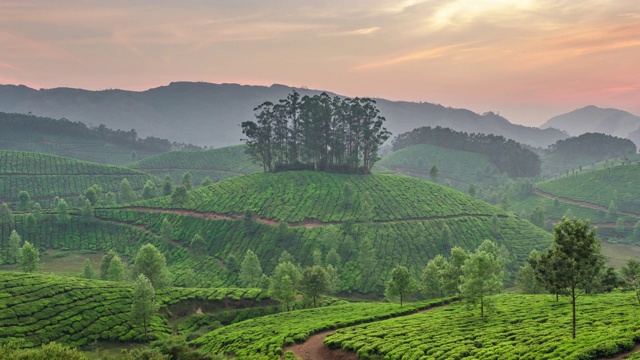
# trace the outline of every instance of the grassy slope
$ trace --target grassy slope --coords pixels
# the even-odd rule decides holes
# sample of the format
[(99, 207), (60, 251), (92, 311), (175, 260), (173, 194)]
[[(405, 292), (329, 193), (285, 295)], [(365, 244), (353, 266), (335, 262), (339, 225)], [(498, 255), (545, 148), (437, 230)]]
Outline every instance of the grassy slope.
[[(365, 196), (370, 199), (373, 206), (373, 220), (400, 220), (466, 214), (505, 214), (498, 208), (445, 187), (413, 178), (390, 175), (381, 175), (359, 176), (306, 171), (295, 171), (276, 173), (260, 173), (224, 181), (209, 187), (192, 191), (189, 202), (180, 205), (172, 204), (168, 197), (139, 202), (140, 206), (159, 208), (178, 208), (204, 212), (213, 212), (227, 214), (237, 214), (253, 208), (260, 217), (291, 222), (314, 219), (326, 222), (333, 221), (342, 221), (349, 218), (358, 219), (362, 217), (362, 200)], [(346, 182), (353, 184), (356, 193), (353, 200), (349, 204), (345, 204), (342, 190)]]
[(603, 206), (608, 207), (611, 201), (614, 201), (618, 209), (635, 213), (640, 215), (640, 201), (637, 196), (640, 191), (640, 163), (616, 166), (608, 169), (599, 170), (587, 173), (582, 173), (559, 179), (536, 184), (538, 188), (544, 191), (560, 197), (597, 204)]
[(203, 151), (174, 151), (157, 155), (143, 160), (132, 163), (126, 166), (136, 169), (164, 178), (167, 175), (171, 176), (174, 182), (179, 183), (183, 175), (187, 170), (191, 173), (194, 184), (200, 185), (201, 180), (208, 176), (215, 182), (217, 182), (231, 177), (262, 171), (260, 167), (252, 163), (249, 157), (244, 151), (244, 145), (239, 145)]
[[(425, 144), (420, 144), (398, 150), (384, 156), (377, 164), (420, 179), (430, 180), (429, 172), (433, 165), (438, 166), (440, 182), (450, 181), (453, 188), (466, 192), (470, 184), (481, 185), (495, 185), (496, 176), (499, 172), (486, 156), (482, 154), (451, 149)], [(485, 174), (493, 174), (488, 176)]]
[[(313, 172), (289, 172), (273, 174), (256, 174), (227, 180), (207, 188), (197, 189), (191, 192), (191, 201), (182, 207), (204, 212), (209, 211), (231, 214), (239, 213), (250, 206), (259, 216), (270, 219), (280, 218), (293, 222), (308, 219), (335, 221), (335, 247), (342, 257), (342, 290), (368, 292), (381, 290), (391, 269), (399, 263), (406, 265), (417, 275), (431, 258), (441, 253), (448, 254), (453, 245), (472, 250), (485, 239), (492, 239), (506, 246), (517, 260), (512, 265), (514, 271), (532, 249), (542, 249), (550, 243), (550, 235), (527, 222), (507, 216), (497, 208), (453, 190), (413, 178), (386, 175), (354, 176)], [(171, 203), (167, 197), (137, 203), (143, 206), (156, 207), (156, 212), (142, 209), (101, 209), (96, 212), (101, 219), (142, 226), (159, 235), (162, 221), (166, 218), (174, 225), (174, 241), (186, 248), (196, 234), (202, 235), (207, 243), (208, 256), (224, 261), (232, 254), (240, 261), (249, 248), (258, 254), (265, 272), (271, 273), (282, 250), (286, 250), (303, 265), (312, 265), (311, 253), (318, 248), (324, 257), (330, 248), (321, 241), (331, 232), (327, 223), (310, 222), (310, 227), (300, 226), (289, 227), (286, 234), (281, 234), (276, 226), (240, 220), (217, 220), (194, 216), (187, 212), (180, 214), (180, 206)], [(349, 181), (357, 190), (355, 198), (370, 197), (374, 206), (374, 221), (370, 224), (358, 222), (350, 233), (340, 221), (348, 218), (361, 219), (360, 199), (346, 209), (341, 199), (342, 183)], [(364, 238), (370, 238), (375, 255), (369, 268), (358, 259), (358, 250)], [(208, 280), (219, 279), (225, 283), (234, 281), (236, 276), (223, 266), (209, 268)], [(450, 240), (442, 240), (441, 235), (446, 226), (452, 233)], [(170, 208), (171, 213), (162, 212), (164, 207)], [(177, 283), (181, 283), (182, 277), (178, 275)]]
[(159, 183), (159, 179), (134, 169), (94, 163), (47, 154), (15, 151), (0, 151), (0, 200), (12, 202), (17, 201), (18, 193), (23, 190), (27, 191), (34, 200), (50, 197), (58, 196), (62, 197), (77, 196), (94, 184), (101, 186), (104, 192), (118, 192), (121, 181), (126, 177), (134, 190), (141, 190), (145, 182), (149, 180)]
[(495, 296), (497, 312), (488, 315), (484, 320), (480, 319), (478, 309), (470, 313), (461, 303), (425, 313), (342, 329), (326, 338), (325, 345), (356, 351), (361, 359), (368, 359), (375, 354), (381, 354), (386, 359), (449, 359), (454, 358), (503, 359), (593, 359), (612, 356), (631, 348), (640, 340), (640, 334), (636, 331), (640, 324), (640, 309), (632, 293), (580, 297), (576, 308), (578, 312), (577, 339), (571, 339), (571, 306), (564, 297), (557, 303), (554, 296), (546, 295), (526, 295), (506, 294)]
[[(99, 140), (34, 132), (1, 131), (0, 134), (0, 149), (7, 150), (38, 152), (53, 154), (66, 157), (105, 164), (123, 165), (132, 161), (132, 154), (134, 150), (127, 146), (107, 143)], [(136, 151), (136, 155), (138, 159), (145, 158), (156, 154), (156, 153), (144, 151)]]
[(264, 355), (268, 358), (279, 358), (285, 345), (303, 342), (311, 335), (330, 329), (336, 329), (355, 324), (372, 322), (387, 318), (405, 315), (414, 313), (418, 310), (440, 305), (450, 300), (440, 299), (418, 303), (408, 304), (402, 307), (397, 304), (383, 303), (356, 303), (320, 308), (295, 311), (266, 316), (238, 323), (222, 328), (217, 329), (194, 341), (195, 345), (200, 346), (202, 351), (215, 354), (220, 353), (231, 354), (243, 358), (259, 355)]
[[(53, 341), (76, 346), (80, 346), (95, 340), (107, 340), (130, 341), (140, 339), (144, 336), (143, 328), (130, 324), (131, 296), (133, 286), (129, 284), (46, 275), (8, 272), (0, 272), (0, 344), (20, 339), (25, 341), (21, 345), (27, 347), (36, 346)], [(202, 304), (206, 303), (208, 307), (230, 308), (236, 304), (261, 306), (260, 300), (266, 297), (261, 289), (201, 289), (167, 288), (156, 290), (156, 300), (161, 304), (161, 312), (168, 306), (177, 304), (183, 301)], [(151, 324), (152, 336), (171, 334), (171, 328), (167, 326), (165, 316), (156, 316)]]

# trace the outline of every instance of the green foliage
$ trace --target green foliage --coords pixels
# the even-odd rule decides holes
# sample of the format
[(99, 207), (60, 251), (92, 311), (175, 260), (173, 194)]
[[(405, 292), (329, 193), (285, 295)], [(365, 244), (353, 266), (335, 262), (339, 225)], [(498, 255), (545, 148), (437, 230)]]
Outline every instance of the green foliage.
[(537, 258), (532, 258), (528, 260), (535, 272), (537, 277), (551, 293), (566, 295), (571, 298), (572, 308), (572, 337), (576, 338), (576, 299), (581, 293), (589, 289), (604, 265), (604, 260), (600, 250), (600, 240), (597, 236), (596, 230), (590, 228), (590, 222), (576, 219), (571, 220), (565, 218), (554, 226), (554, 244)]
[(639, 303), (640, 303), (640, 262), (636, 259), (629, 259), (623, 267), (621, 271), (624, 283), (627, 287), (633, 290)]
[(68, 347), (55, 343), (49, 343), (38, 348), (32, 349), (20, 349), (10, 344), (4, 346), (0, 346), (0, 358), (7, 360), (88, 360), (88, 358), (77, 349)]
[(481, 318), (484, 317), (484, 312), (485, 308), (492, 310), (493, 304), (489, 296), (498, 293), (502, 288), (502, 280), (504, 268), (504, 261), (496, 251), (491, 251), (491, 247), (498, 249), (491, 241), (486, 240), (481, 245), (464, 263), (462, 270), (462, 282), (460, 288), (463, 301), (470, 307), (479, 306)]
[(3, 160), (3, 165), (0, 169), (0, 198), (10, 202), (18, 202), (18, 191), (26, 191), (30, 196), (31, 200), (37, 201), (48, 208), (51, 204), (51, 198), (57, 196), (69, 199), (82, 194), (91, 201), (93, 206), (99, 205), (101, 194), (108, 192), (117, 192), (121, 181), (126, 177), (134, 191), (141, 191), (145, 182), (150, 180), (154, 182), (160, 180), (136, 170), (115, 166), (105, 165), (40, 153), (9, 151), (0, 151), (0, 156)]
[[(72, 346), (84, 346), (96, 341), (108, 341), (131, 342), (144, 340), (144, 331), (141, 326), (135, 326), (131, 321), (131, 317), (133, 286), (131, 284), (39, 274), (32, 274), (2, 271), (0, 275), (0, 288), (5, 295), (0, 298), (0, 345), (21, 339), (21, 347), (33, 347), (53, 341)], [(187, 307), (194, 303), (201, 304), (214, 308), (226, 308), (230, 310), (237, 306), (262, 306), (266, 294), (258, 289), (229, 289), (225, 288), (203, 289), (166, 288), (156, 290), (156, 301), (160, 307), (160, 312), (167, 314), (169, 309), (177, 309)], [(161, 316), (154, 316), (150, 323), (149, 330), (150, 339), (168, 336), (173, 331)]]
[(186, 189), (188, 191), (192, 189), (193, 187), (193, 181), (191, 175), (189, 171), (185, 172), (182, 178), (181, 185), (183, 185)]
[(634, 300), (623, 294), (611, 294), (585, 297), (581, 318), (578, 324), (582, 335), (577, 339), (568, 339), (564, 330), (569, 319), (566, 308), (557, 304), (554, 297), (549, 295), (534, 295), (503, 294), (494, 296), (494, 301), (499, 311), (487, 318), (473, 317), (463, 310), (464, 304), (454, 304), (419, 314), (340, 329), (325, 338), (324, 345), (330, 348), (342, 348), (356, 353), (360, 359), (372, 359), (380, 357), (387, 359), (418, 358), (435, 359), (575, 359), (596, 360), (602, 358), (611, 358), (635, 346), (637, 335), (632, 329), (640, 326), (640, 308)]
[(302, 272), (299, 282), (299, 288), (305, 299), (311, 299), (313, 307), (316, 307), (320, 296), (329, 292), (331, 288), (331, 280), (329, 275), (323, 267), (316, 265), (305, 268)]
[(23, 190), (18, 195), (18, 199), (19, 201), (18, 206), (18, 210), (23, 211), (29, 210), (28, 209), (30, 204), (31, 198), (31, 197), (28, 192)]
[(438, 181), (439, 173), (439, 171), (437, 165), (434, 164), (431, 168), (429, 172), (429, 174), (431, 181), (436, 182)]
[(154, 288), (161, 288), (169, 285), (169, 275), (166, 264), (166, 260), (164, 256), (154, 245), (149, 243), (142, 246), (137, 253), (134, 261), (135, 267), (134, 277), (135, 276), (139, 278), (139, 275), (143, 275), (150, 281)]
[(102, 257), (101, 261), (100, 270), (100, 279), (105, 280), (107, 280), (108, 276), (108, 272), (111, 262), (115, 256), (117, 256), (116, 252), (114, 250), (110, 250)]
[(209, 176), (205, 176), (207, 177), (203, 178), (200, 184), (201, 187), (204, 187), (209, 186), (213, 184), (213, 182)]
[[(237, 214), (253, 208), (258, 216), (292, 222), (314, 219), (327, 222), (363, 218), (363, 210), (359, 200), (348, 207), (342, 206), (345, 202), (341, 189), (345, 183), (351, 183), (357, 194), (369, 193), (373, 209), (372, 221), (411, 219), (462, 214), (504, 214), (499, 209), (450, 189), (413, 178), (387, 175), (374, 175), (362, 177), (314, 172), (283, 172), (277, 173), (256, 174), (240, 177), (217, 183), (210, 187), (196, 189), (190, 192), (191, 198), (181, 204), (176, 204), (167, 198), (159, 198), (138, 203), (142, 206), (157, 208), (178, 208), (204, 212), (213, 212), (225, 214)], [(272, 199), (287, 199), (284, 203)], [(414, 200), (410, 202), (404, 201), (408, 197)], [(354, 202), (360, 196), (354, 196)]]
[(17, 263), (20, 257), (20, 247), (22, 243), (22, 239), (16, 230), (12, 230), (9, 239), (7, 254), (5, 258), (5, 263), (9, 264), (13, 264)]
[[(204, 187), (203, 181), (208, 178), (215, 182), (242, 175), (259, 172), (262, 168), (252, 163), (243, 145), (200, 151), (173, 151), (153, 156), (127, 166), (160, 177), (166, 177), (173, 183), (180, 182), (185, 171), (189, 171), (193, 179), (193, 183), (199, 183)], [(163, 194), (170, 195), (174, 189)]]
[(249, 321), (240, 322), (217, 329), (194, 341), (194, 345), (201, 346), (200, 350), (205, 353), (212, 354), (225, 353), (240, 358), (250, 358), (262, 355), (271, 358), (276, 358), (282, 355), (284, 345), (303, 342), (311, 335), (325, 330), (342, 328), (351, 325), (372, 322), (387, 318), (411, 314), (419, 310), (443, 304), (451, 299), (441, 299), (426, 302), (416, 303), (401, 307), (394, 304), (382, 303), (350, 303), (341, 305), (294, 311), (260, 317)]
[(155, 291), (151, 281), (142, 273), (140, 273), (133, 285), (132, 301), (131, 314), (131, 318), (134, 324), (143, 326), (145, 338), (148, 340), (148, 329), (152, 320), (157, 314), (159, 307), (155, 300)]
[(203, 257), (201, 256), (206, 256), (207, 246), (207, 245), (203, 238), (198, 234), (196, 234), (191, 241), (189, 246), (190, 250), (196, 254), (196, 256)]
[(56, 218), (59, 224), (67, 224), (70, 220), (69, 210), (69, 206), (68, 205), (64, 199), (59, 199), (59, 200), (56, 207)]
[(84, 276), (85, 278), (90, 279), (94, 279), (96, 276), (92, 263), (90, 259), (86, 259), (84, 266), (84, 272), (83, 270)]
[[(517, 274), (515, 283), (517, 288), (520, 293), (525, 294), (539, 294), (544, 291), (543, 284), (539, 281), (533, 268), (529, 262), (527, 262), (520, 268)], [(534, 260), (539, 258), (539, 254), (536, 250), (532, 250), (529, 256), (529, 258)]]
[(148, 180), (143, 187), (142, 196), (143, 199), (148, 200), (156, 197), (157, 196), (156, 189), (156, 185), (153, 181), (149, 180)]
[(127, 278), (126, 273), (126, 269), (124, 264), (121, 258), (116, 254), (111, 260), (108, 267), (106, 279), (112, 281), (122, 282)]
[(239, 277), (241, 282), (243, 286), (248, 287), (253, 287), (257, 286), (260, 278), (263, 273), (259, 259), (253, 251), (248, 250), (240, 266), (240, 270)]
[(387, 298), (394, 300), (399, 299), (401, 307), (403, 305), (403, 301), (407, 296), (412, 294), (417, 288), (415, 280), (407, 268), (401, 265), (398, 265), (392, 270), (390, 278), (386, 285), (386, 289), (385, 294)]
[(185, 204), (189, 199), (189, 195), (187, 192), (187, 188), (183, 185), (178, 185), (180, 186), (176, 186), (172, 194), (171, 195), (171, 202), (173, 205), (177, 205), (179, 206)]
[(167, 175), (164, 180), (162, 188), (163, 190), (163, 195), (167, 196), (172, 194), (174, 190), (174, 184), (170, 176)]
[(81, 212), (82, 218), (86, 221), (93, 221), (95, 216), (94, 213), (94, 209), (89, 200), (87, 199), (82, 209), (81, 208)]
[(449, 264), (443, 256), (439, 254), (428, 262), (421, 275), (421, 279), (420, 288), (425, 297), (430, 298), (436, 298), (444, 296), (445, 275)]
[(29, 273), (36, 271), (40, 268), (40, 260), (39, 251), (31, 244), (26, 240), (24, 244), (20, 250), (19, 257), (20, 264), (23, 271)]
[(629, 193), (636, 194), (640, 192), (640, 185), (637, 180), (640, 176), (640, 164), (631, 164), (619, 165), (608, 169), (604, 169), (581, 173), (574, 176), (543, 182), (536, 185), (539, 189), (556, 196), (591, 203), (610, 208), (610, 216), (614, 216), (618, 210), (640, 213), (640, 199), (636, 196), (625, 197), (616, 200), (616, 193)]
[(136, 200), (136, 196), (127, 178), (125, 178), (120, 182), (119, 195), (120, 201), (123, 203), (130, 203)]
[(13, 221), (13, 214), (8, 204), (7, 203), (3, 203), (0, 207), (0, 225), (10, 225)]

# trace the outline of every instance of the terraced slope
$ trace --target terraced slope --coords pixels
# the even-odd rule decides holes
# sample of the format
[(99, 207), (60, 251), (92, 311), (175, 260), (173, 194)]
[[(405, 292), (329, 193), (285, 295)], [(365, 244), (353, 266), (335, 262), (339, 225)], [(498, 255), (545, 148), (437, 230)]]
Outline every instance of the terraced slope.
[(461, 304), (456, 304), (424, 313), (341, 329), (326, 338), (324, 342), (327, 347), (355, 351), (360, 359), (369, 359), (381, 357), (388, 359), (445, 359), (460, 358), (493, 359), (592, 359), (609, 358), (633, 348), (640, 339), (637, 330), (640, 325), (640, 309), (633, 295), (629, 293), (579, 297), (578, 306), (577, 339), (571, 339), (571, 305), (565, 301), (555, 302), (555, 296), (503, 294), (495, 297), (497, 311), (481, 319), (477, 311), (472, 313)]
[(419, 310), (441, 305), (452, 299), (439, 299), (419, 303), (409, 304), (402, 307), (397, 304), (381, 303), (354, 303), (330, 307), (302, 310), (266, 316), (241, 322), (222, 328), (217, 329), (194, 341), (195, 345), (201, 347), (201, 351), (214, 354), (223, 353), (243, 358), (249, 358), (262, 355), (268, 358), (279, 358), (285, 346), (291, 344), (304, 342), (311, 335), (325, 330), (336, 329), (351, 325), (378, 321), (382, 319), (416, 313)]
[(536, 185), (540, 190), (558, 197), (593, 204), (608, 208), (612, 201), (619, 211), (640, 214), (640, 200), (637, 195), (640, 191), (640, 163), (633, 163), (585, 173), (581, 173), (555, 180), (540, 183)]
[[(379, 175), (359, 176), (308, 171), (294, 171), (277, 173), (261, 173), (232, 179), (218, 183), (210, 187), (191, 191), (189, 201), (183, 204), (173, 204), (169, 196), (135, 203), (141, 207), (164, 209), (180, 209), (231, 215), (243, 213), (247, 209), (254, 209), (259, 216), (267, 219), (294, 222), (312, 219), (324, 222), (343, 221), (347, 219), (362, 219), (365, 215), (363, 211), (363, 201), (368, 200), (373, 207), (371, 219), (375, 221), (390, 221), (452, 217), (456, 216), (506, 214), (495, 207), (448, 188), (414, 178), (390, 175)], [(347, 183), (353, 187), (353, 195), (351, 200), (345, 200), (344, 189)]]
[(143, 173), (137, 170), (109, 165), (105, 165), (52, 155), (28, 152), (0, 150), (0, 201), (15, 202), (20, 191), (27, 191), (34, 200), (39, 201), (56, 196), (63, 197), (73, 197), (83, 193), (94, 184), (101, 186), (104, 192), (118, 192), (121, 181), (126, 177), (134, 190), (141, 190), (147, 180), (151, 180), (160, 184), (160, 179)]
[[(498, 208), (445, 187), (408, 177), (386, 175), (354, 176), (313, 172), (287, 172), (272, 174), (257, 174), (234, 178), (189, 193), (191, 200), (183, 205), (171, 203), (169, 197), (140, 202), (128, 207), (96, 210), (96, 216), (102, 220), (140, 227), (159, 235), (163, 219), (169, 220), (175, 230), (173, 236), (174, 244), (187, 248), (196, 234), (203, 236), (207, 244), (206, 255), (219, 261), (223, 265), (210, 267), (201, 281), (222, 281), (223, 285), (236, 279), (234, 271), (227, 268), (225, 263), (231, 255), (240, 260), (249, 249), (259, 256), (264, 271), (268, 274), (273, 270), (281, 253), (285, 250), (304, 266), (313, 264), (312, 253), (317, 250), (323, 259), (333, 247), (341, 257), (339, 269), (341, 280), (339, 290), (381, 294), (391, 269), (399, 263), (408, 265), (416, 276), (436, 254), (448, 254), (454, 245), (473, 250), (485, 239), (492, 239), (505, 246), (513, 255), (510, 271), (515, 271), (532, 249), (544, 249), (550, 242), (550, 235), (526, 221), (508, 216)], [(345, 204), (342, 190), (345, 183), (351, 183), (354, 189), (353, 201)], [(247, 208), (253, 209), (258, 217), (246, 221), (241, 214)], [(366, 221), (364, 199), (372, 204), (371, 222)], [(288, 227), (279, 228), (277, 218), (288, 222)], [(176, 283), (181, 283), (183, 277), (177, 276)], [(362, 253), (368, 254), (364, 262)], [(451, 236), (442, 236), (449, 231)]]
[(400, 149), (384, 156), (377, 164), (404, 174), (424, 180), (431, 180), (429, 173), (432, 166), (436, 165), (439, 171), (438, 182), (443, 183), (449, 181), (454, 189), (466, 192), (471, 183), (477, 186), (488, 185), (496, 185), (500, 178), (498, 169), (489, 160), (487, 156), (479, 153), (443, 148), (438, 146), (426, 144), (420, 144)]
[[(21, 346), (32, 347), (54, 341), (73, 346), (81, 346), (96, 340), (136, 341), (144, 336), (143, 328), (130, 324), (132, 286), (127, 284), (47, 275), (6, 272), (0, 272), (0, 344), (23, 339)], [(186, 304), (187, 308), (193, 307), (191, 314), (200, 306), (210, 308), (228, 309), (235, 307), (262, 306), (267, 298), (261, 289), (202, 289), (168, 288), (156, 290), (156, 299), (161, 306), (160, 312), (166, 314), (166, 309)], [(154, 317), (150, 327), (152, 337), (164, 334), (171, 334), (172, 330), (166, 323), (167, 314)]]
[(231, 177), (262, 171), (262, 168), (252, 163), (249, 157), (244, 150), (244, 145), (240, 145), (202, 151), (173, 151), (153, 156), (137, 162), (132, 163), (126, 166), (151, 174), (161, 177), (170, 175), (174, 182), (179, 183), (184, 173), (188, 170), (192, 176), (194, 184), (198, 185), (205, 177), (209, 177), (214, 183)]

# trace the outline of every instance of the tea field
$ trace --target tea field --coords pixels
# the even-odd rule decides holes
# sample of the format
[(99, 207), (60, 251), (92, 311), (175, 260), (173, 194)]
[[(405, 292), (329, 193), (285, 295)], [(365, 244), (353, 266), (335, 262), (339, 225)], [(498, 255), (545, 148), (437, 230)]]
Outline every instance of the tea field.
[(351, 325), (378, 321), (383, 319), (415, 313), (419, 310), (426, 309), (448, 303), (453, 299), (438, 299), (401, 306), (397, 304), (381, 303), (354, 303), (329, 307), (292, 311), (252, 319), (217, 329), (194, 341), (194, 345), (199, 346), (202, 352), (215, 354), (222, 353), (244, 358), (261, 355), (271, 359), (279, 359), (286, 345), (303, 342), (310, 336), (325, 330), (336, 329)]
[(478, 311), (469, 311), (460, 303), (419, 314), (341, 329), (325, 338), (325, 345), (331, 348), (340, 348), (356, 352), (360, 359), (370, 359), (381, 356), (387, 359), (559, 359), (595, 359), (610, 357), (633, 348), (640, 339), (640, 307), (632, 293), (613, 294), (579, 297), (577, 307), (577, 339), (571, 339), (571, 304), (563, 297), (558, 303), (552, 295), (527, 295), (505, 294), (495, 296), (496, 311), (481, 319)]
[(163, 178), (169, 175), (175, 183), (180, 183), (185, 172), (189, 171), (192, 177), (194, 185), (199, 185), (205, 177), (209, 177), (214, 183), (223, 180), (233, 177), (262, 171), (261, 167), (252, 163), (249, 157), (245, 152), (245, 147), (242, 145), (207, 150), (199, 151), (172, 151), (147, 158), (127, 165), (128, 167), (142, 171)]
[[(132, 286), (124, 283), (54, 276), (50, 275), (0, 272), (0, 344), (20, 340), (19, 344), (24, 347), (33, 347), (53, 341), (74, 346), (81, 346), (95, 340), (128, 341), (142, 340), (144, 330), (130, 324), (130, 319)], [(161, 307), (160, 314), (153, 319), (151, 326), (152, 337), (160, 337), (172, 334), (172, 329), (167, 325), (168, 308), (179, 306), (182, 302), (189, 303), (193, 315), (198, 306), (225, 309), (272, 304), (261, 289), (201, 289), (168, 288), (156, 290), (156, 300)]]
[[(137, 206), (153, 208), (181, 209), (224, 214), (239, 214), (248, 209), (252, 209), (263, 218), (293, 222), (315, 219), (323, 222), (343, 221), (347, 219), (359, 220), (368, 217), (375, 221), (384, 221), (418, 219), (468, 214), (506, 214), (500, 209), (445, 187), (413, 178), (393, 175), (379, 175), (357, 176), (306, 171), (291, 171), (278, 173), (263, 173), (234, 178), (218, 183), (210, 187), (198, 189), (191, 192), (189, 200), (182, 204), (175, 204), (167, 197), (137, 202)], [(372, 208), (370, 215), (366, 215), (363, 205), (365, 199), (369, 201)], [(344, 187), (351, 188), (351, 198), (345, 195)]]
[(88, 188), (95, 184), (99, 185), (105, 193), (110, 191), (115, 193), (119, 191), (122, 180), (126, 178), (134, 191), (140, 191), (146, 182), (150, 180), (157, 184), (161, 183), (160, 179), (143, 173), (137, 170), (109, 165), (104, 165), (51, 155), (36, 153), (12, 151), (0, 151), (0, 199), (9, 202), (16, 202), (20, 191), (27, 191), (33, 200), (37, 201), (46, 200), (55, 197), (74, 197), (84, 193)]

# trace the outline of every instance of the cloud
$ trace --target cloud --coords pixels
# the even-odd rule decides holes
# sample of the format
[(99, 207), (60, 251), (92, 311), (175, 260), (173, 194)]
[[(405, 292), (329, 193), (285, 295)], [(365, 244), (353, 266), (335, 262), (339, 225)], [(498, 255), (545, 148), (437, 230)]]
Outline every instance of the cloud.
[(455, 50), (471, 44), (455, 44), (417, 51), (412, 52), (382, 60), (356, 65), (355, 70), (359, 71), (391, 66), (400, 65), (404, 63), (413, 61), (431, 59), (443, 57), (450, 54)]

